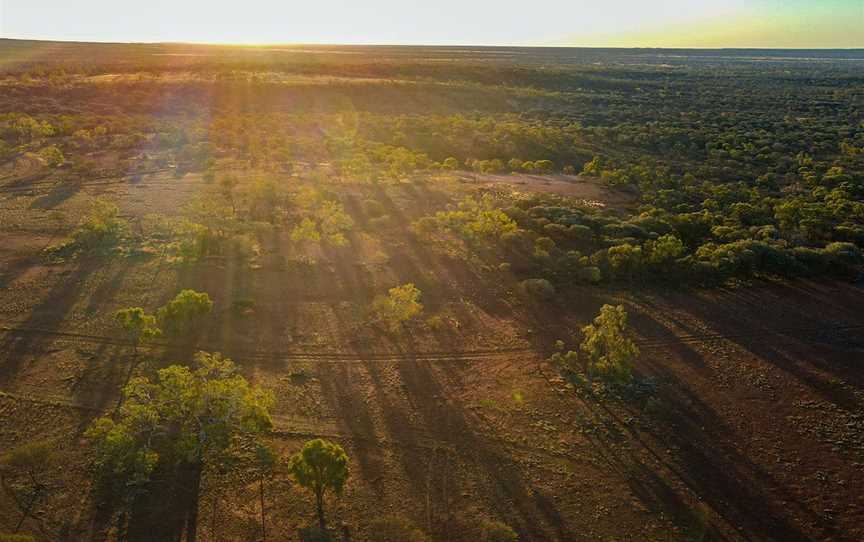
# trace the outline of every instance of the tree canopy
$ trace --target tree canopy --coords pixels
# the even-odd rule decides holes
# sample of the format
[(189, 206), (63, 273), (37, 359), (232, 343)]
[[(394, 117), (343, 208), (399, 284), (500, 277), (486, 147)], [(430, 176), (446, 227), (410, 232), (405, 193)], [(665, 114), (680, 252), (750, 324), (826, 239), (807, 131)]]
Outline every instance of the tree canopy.
[(584, 339), (581, 345), (581, 350), (587, 359), (587, 372), (589, 376), (597, 376), (602, 379), (614, 382), (629, 382), (632, 378), (632, 363), (639, 354), (639, 350), (635, 343), (628, 337), (627, 314), (623, 306), (603, 305), (598, 316), (594, 319), (593, 323), (582, 328)]
[(337, 444), (321, 439), (315, 439), (306, 443), (301, 450), (290, 458), (288, 466), (289, 471), (300, 485), (313, 493), (315, 497), (319, 528), (323, 531), (325, 527), (324, 501), (326, 492), (331, 491), (340, 494), (349, 475), (348, 458), (342, 447)]

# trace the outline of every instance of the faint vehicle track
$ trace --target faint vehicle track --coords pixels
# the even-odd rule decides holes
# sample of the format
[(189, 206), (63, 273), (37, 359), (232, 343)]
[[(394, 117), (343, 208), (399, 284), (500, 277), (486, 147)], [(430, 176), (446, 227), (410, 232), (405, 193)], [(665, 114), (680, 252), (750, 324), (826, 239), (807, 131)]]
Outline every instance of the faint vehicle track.
[[(397, 353), (373, 353), (289, 351), (264, 352), (259, 350), (231, 349), (232, 355), (252, 360), (316, 361), (327, 363), (354, 363), (410, 360), (436, 362), (459, 361), (501, 357), (517, 354), (545, 355), (545, 353), (531, 347), (514, 347), (510, 348), (446, 351), (405, 352)], [(864, 324), (851, 324), (837, 323), (829, 326), (777, 328), (738, 333), (701, 333), (683, 334), (667, 339), (639, 339), (634, 342), (642, 349), (653, 350), (676, 344), (688, 344), (710, 342), (732, 339), (742, 339), (794, 335), (795, 339), (808, 342), (825, 342), (811, 335), (828, 332), (845, 332), (864, 329)], [(0, 331), (10, 336), (27, 336), (40, 335), (62, 340), (112, 346), (132, 346), (131, 342), (119, 338), (14, 326), (0, 324)], [(184, 343), (154, 341), (138, 348), (148, 349), (188, 346)], [(215, 344), (200, 343), (195, 346), (205, 350), (220, 349)]]
[[(522, 353), (537, 353), (534, 349), (527, 347), (514, 347), (512, 348), (484, 349), (465, 351), (432, 351), (412, 353), (379, 353), (359, 354), (347, 352), (329, 352), (287, 351), (266, 352), (253, 350), (231, 349), (231, 354), (242, 359), (259, 360), (312, 361), (328, 363), (353, 363), (410, 360), (436, 362), (455, 361), (501, 357)], [(27, 336), (40, 335), (73, 342), (113, 346), (132, 346), (131, 342), (115, 337), (64, 332), (33, 328), (0, 325), (0, 332), (4, 332), (9, 336)], [(141, 345), (138, 349), (151, 349), (189, 346), (188, 344), (163, 341), (154, 341), (145, 345)], [(200, 342), (195, 348), (206, 350), (218, 350), (219, 346)]]
[[(141, 175), (150, 175), (172, 171), (172, 168), (160, 168), (162, 169), (149, 170), (119, 175), (115, 174), (89, 177), (88, 181), (80, 181), (57, 179), (40, 180), (35, 182), (20, 186), (0, 186), (0, 193), (26, 193), (42, 187), (53, 188), (60, 186), (67, 185), (76, 187), (101, 186), (119, 184), (123, 184), (126, 180)], [(148, 181), (149, 185), (155, 181), (168, 182), (173, 179), (156, 179)]]

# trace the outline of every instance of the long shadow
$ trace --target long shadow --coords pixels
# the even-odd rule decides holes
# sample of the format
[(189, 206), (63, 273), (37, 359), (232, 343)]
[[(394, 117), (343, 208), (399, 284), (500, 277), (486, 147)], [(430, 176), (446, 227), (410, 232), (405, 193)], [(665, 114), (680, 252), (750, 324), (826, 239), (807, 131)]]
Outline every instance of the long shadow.
[[(714, 302), (693, 303), (688, 306), (688, 311), (703, 322), (708, 322), (713, 331), (728, 335), (726, 340), (791, 376), (811, 391), (841, 408), (851, 411), (858, 409), (861, 405), (854, 395), (837, 388), (817, 371), (858, 383), (857, 388), (861, 388), (861, 376), (856, 364), (852, 363), (847, 366), (837, 362), (836, 356), (830, 358), (818, 355), (808, 339), (813, 339), (813, 332), (807, 332), (808, 328), (829, 328), (838, 322), (825, 319), (819, 311), (821, 296), (812, 298), (812, 306), (778, 307), (783, 312), (782, 316), (774, 316), (768, 308), (761, 310), (742, 310), (740, 306), (757, 304), (761, 301), (759, 289), (754, 291), (738, 292), (725, 292)], [(861, 322), (860, 315), (850, 314), (853, 322)], [(800, 290), (790, 293), (798, 298), (804, 290)], [(792, 352), (780, 347), (780, 343), (788, 345)], [(788, 327), (788, 330), (773, 331), (779, 327)], [(753, 332), (761, 335), (750, 336)]]
[[(663, 478), (671, 475), (665, 475), (640, 457), (639, 453), (645, 453), (685, 486), (696, 497), (718, 513), (723, 519), (743, 532), (756, 536), (758, 540), (801, 541), (810, 540), (809, 536), (787, 519), (787, 514), (770, 506), (768, 496), (759, 488), (773, 488), (779, 485), (761, 469), (739, 453), (719, 436), (705, 435), (701, 428), (714, 424), (723, 427), (721, 420), (710, 421), (695, 413), (678, 417), (674, 432), (655, 436), (667, 446), (673, 443), (680, 458), (675, 464), (664, 458), (635, 431), (605, 405), (583, 398), (583, 403), (598, 419), (610, 421), (615, 429), (628, 436), (633, 445), (633, 451), (628, 451), (620, 446), (610, 446), (606, 440), (596, 437), (592, 441), (599, 458), (613, 470), (626, 479), (637, 497), (650, 509), (662, 511), (690, 530), (701, 530), (706, 539), (725, 539), (716, 528), (700, 517)], [(687, 401), (687, 407), (702, 412), (711, 412), (706, 405), (695, 402), (692, 396)], [(814, 513), (802, 506), (796, 506), (796, 512), (815, 518)], [(664, 397), (679, 409), (680, 402)], [(724, 428), (717, 433), (727, 433)]]
[(35, 183), (49, 176), (51, 171), (44, 171), (25, 176), (3, 185), (3, 189), (23, 189), (31, 187)]
[(550, 537), (543, 525), (549, 523), (551, 528), (559, 534), (559, 540), (573, 540), (575, 536), (565, 522), (553, 523), (563, 518), (550, 500), (538, 499), (520, 474), (521, 466), (476, 433), (466, 416), (467, 408), (456, 399), (458, 395), (445, 390), (430, 363), (410, 358), (410, 350), (406, 352), (406, 359), (396, 365), (406, 394), (422, 421), (425, 431), (429, 433), (435, 441), (444, 443), (453, 448), (462, 459), (477, 466), (475, 472), (480, 473), (491, 486), (493, 499), (490, 504), (499, 517), (507, 518), (519, 533), (521, 540), (546, 540)]
[(332, 364), (324, 362), (318, 364), (316, 370), (320, 380), (322, 392), (325, 401), (336, 412), (341, 428), (350, 438), (355, 450), (355, 454), (360, 466), (361, 477), (371, 485), (378, 495), (383, 497), (385, 490), (384, 476), (385, 470), (376, 456), (375, 430), (374, 423), (366, 402), (360, 399), (364, 395), (354, 386), (356, 369), (347, 364)]
[(168, 459), (158, 464), (151, 479), (149, 490), (132, 504), (129, 516), (126, 539), (130, 542), (142, 542), (161, 541), (180, 542), (185, 534), (188, 539), (196, 528), (191, 522), (196, 521), (200, 487), (200, 475), (194, 468), (187, 466), (177, 466)]
[[(813, 524), (825, 529), (837, 540), (848, 540), (840, 532), (823, 521), (762, 468), (740, 453), (733, 444), (736, 440), (734, 433), (719, 416), (681, 381), (664, 362), (647, 363), (653, 374), (660, 376), (664, 383), (661, 399), (674, 407), (674, 430), (653, 434), (658, 442), (674, 441), (680, 460), (680, 468), (663, 459), (625, 424), (616, 422), (619, 426), (628, 430), (641, 447), (662, 463), (693, 492), (734, 525), (738, 525), (766, 540), (809, 540), (808, 535), (789, 520), (790, 516), (806, 517)], [(694, 359), (702, 356), (683, 344), (675, 346), (676, 352), (685, 351), (684, 359)], [(771, 497), (789, 503), (781, 511), (772, 502)], [(601, 405), (606, 417), (618, 418)], [(673, 513), (678, 505), (670, 501)], [(796, 512), (786, 511), (791, 506)]]
[(508, 315), (511, 309), (502, 299), (500, 295), (477, 289), (478, 277), (466, 261), (439, 254), (418, 239), (411, 229), (411, 220), (380, 186), (375, 186), (375, 196), (393, 219), (399, 231), (399, 242), (388, 244), (387, 249), (392, 269), (397, 272), (403, 282), (414, 282), (422, 291), (430, 293), (426, 298), (433, 303), (429, 309), (437, 310), (442, 300), (449, 298), (458, 298), (469, 299), (482, 310), (493, 315)]
[(31, 203), (29, 208), (33, 210), (46, 210), (54, 208), (76, 195), (80, 191), (81, 187), (80, 183), (76, 182), (62, 182), (52, 187), (48, 193), (37, 198)]
[(95, 417), (102, 415), (122, 391), (122, 380), (126, 373), (126, 368), (130, 360), (128, 356), (123, 356), (124, 351), (122, 347), (101, 344), (90, 358), (84, 370), (71, 388), (78, 404), (88, 407), (86, 411), (91, 415), (82, 414), (77, 427), (77, 434), (82, 436)]
[(4, 267), (0, 272), (0, 289), (4, 289), (31, 268), (45, 260), (43, 254), (30, 254), (30, 255), (15, 259)]
[(77, 262), (76, 266), (67, 275), (55, 283), (41, 301), (34, 308), (26, 319), (15, 326), (15, 331), (7, 336), (0, 344), (0, 364), (0, 383), (5, 384), (11, 381), (17, 375), (24, 360), (37, 354), (40, 348), (44, 348), (46, 339), (37, 333), (31, 333), (27, 331), (31, 329), (50, 330), (58, 329), (80, 296), (85, 277), (94, 271), (103, 263), (99, 260), (90, 259)]
[(124, 280), (130, 273), (136, 262), (130, 258), (124, 258), (120, 264), (111, 267), (115, 267), (110, 278), (104, 282), (100, 283), (88, 300), (87, 306), (85, 310), (86, 314), (93, 314), (99, 311), (103, 307), (105, 303), (109, 302), (120, 289)]

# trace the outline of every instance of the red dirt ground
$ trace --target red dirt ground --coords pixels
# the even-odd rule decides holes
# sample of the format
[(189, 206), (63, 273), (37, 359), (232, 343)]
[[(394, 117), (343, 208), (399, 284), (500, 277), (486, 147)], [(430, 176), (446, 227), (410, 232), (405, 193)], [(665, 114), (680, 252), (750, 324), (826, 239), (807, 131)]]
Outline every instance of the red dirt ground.
[[(82, 434), (91, 420), (116, 404), (129, 349), (112, 332), (109, 314), (122, 307), (140, 305), (151, 311), (186, 286), (210, 293), (216, 313), (196, 348), (223, 352), (235, 359), (249, 378), (277, 394), (275, 443), (287, 456), (312, 436), (326, 436), (347, 447), (353, 473), (343, 498), (332, 503), (330, 520), (350, 527), (352, 540), (363, 540), (370, 519), (387, 512), (405, 515), (439, 540), (471, 540), (463, 525), (483, 516), (504, 520), (518, 530), (521, 540), (831, 540), (864, 540), (864, 378), (861, 371), (864, 290), (859, 285), (797, 281), (709, 291), (575, 289), (552, 305), (536, 306), (519, 299), (507, 278), (490, 285), (462, 262), (428, 251), (407, 233), (410, 220), (443, 206), (454, 194), (477, 189), (472, 183), (334, 187), (358, 225), (347, 249), (319, 251), (314, 267), (298, 265), (284, 231), (271, 239), (259, 264), (251, 268), (217, 260), (181, 267), (155, 257), (82, 258), (51, 264), (41, 252), (67, 235), (97, 193), (115, 201), (133, 223), (148, 213), (174, 214), (203, 184), (195, 175), (179, 180), (155, 174), (136, 184), (124, 180), (69, 186), (54, 182), (0, 181), (0, 447), (32, 438), (54, 438), (60, 456), (52, 476), (52, 495), (25, 528), (48, 540), (107, 540), (113, 536), (89, 494)], [(598, 400), (573, 391), (544, 360), (555, 339), (567, 340), (607, 302), (626, 303), (642, 350), (637, 372), (656, 381), (657, 395), (649, 401)], [(396, 338), (366, 323), (365, 310), (374, 295), (393, 285), (413, 281), (421, 288), (427, 313), (458, 322), (439, 332), (421, 322)], [(209, 490), (199, 501), (199, 535), (208, 541), (217, 530), (222, 541), (256, 539), (257, 485), (240, 485), (228, 496)], [(269, 485), (268, 519), (273, 540), (295, 540), (297, 529), (312, 522), (311, 499), (284, 479)], [(139, 540), (173, 539), (183, 524), (171, 514), (171, 496), (131, 518), (132, 537)], [(359, 210), (363, 198), (377, 198), (396, 222), (389, 231), (373, 231)], [(555, 178), (542, 187), (580, 186), (577, 197), (622, 203), (596, 185)], [(187, 359), (188, 350), (158, 348), (151, 368)], [(18, 517), (4, 493), (0, 500), (0, 527), (13, 526)], [(229, 309), (235, 299), (254, 299), (252, 312), (240, 316)]]

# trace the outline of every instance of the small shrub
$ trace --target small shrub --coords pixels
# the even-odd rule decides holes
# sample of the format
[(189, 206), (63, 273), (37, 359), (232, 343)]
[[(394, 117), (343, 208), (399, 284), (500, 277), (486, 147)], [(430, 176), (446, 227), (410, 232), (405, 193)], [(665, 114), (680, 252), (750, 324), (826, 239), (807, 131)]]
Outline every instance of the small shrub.
[(318, 231), (317, 226), (313, 220), (307, 217), (307, 218), (302, 219), (300, 223), (292, 229), (290, 236), (292, 241), (296, 242), (309, 241), (317, 242), (322, 238)]
[(72, 235), (75, 246), (83, 248), (92, 248), (97, 246), (110, 244), (115, 242), (120, 238), (126, 227), (126, 221), (119, 217), (119, 210), (117, 206), (101, 198), (96, 198), (93, 203), (90, 212), (81, 222)]
[(602, 274), (601, 270), (597, 267), (593, 266), (588, 266), (590, 267), (585, 267), (579, 270), (578, 277), (579, 275), (579, 280), (592, 284), (596, 284), (602, 281)]
[(442, 168), (448, 170), (455, 170), (459, 168), (459, 161), (453, 157), (449, 157), (444, 160), (442, 164)]
[(39, 155), (49, 167), (57, 167), (61, 165), (65, 162), (65, 158), (61, 150), (56, 146), (52, 145), (44, 148), (39, 151)]
[(517, 533), (509, 526), (502, 522), (484, 519), (480, 522), (481, 542), (515, 542), (519, 539)]
[(404, 285), (391, 288), (386, 296), (380, 295), (375, 298), (372, 304), (372, 311), (375, 318), (387, 326), (392, 333), (398, 331), (404, 323), (420, 315), (423, 310), (423, 306), (419, 301), (421, 293), (412, 282)]

